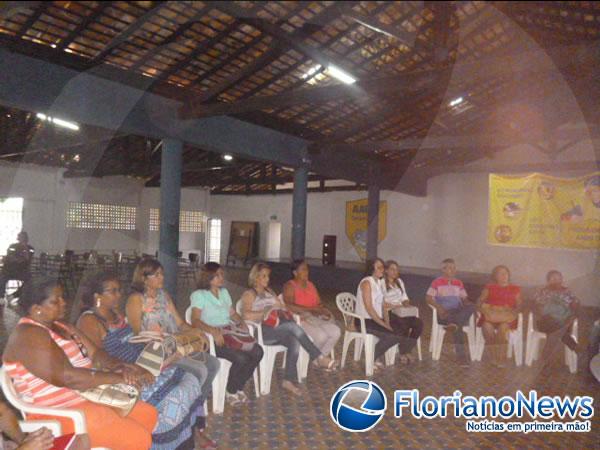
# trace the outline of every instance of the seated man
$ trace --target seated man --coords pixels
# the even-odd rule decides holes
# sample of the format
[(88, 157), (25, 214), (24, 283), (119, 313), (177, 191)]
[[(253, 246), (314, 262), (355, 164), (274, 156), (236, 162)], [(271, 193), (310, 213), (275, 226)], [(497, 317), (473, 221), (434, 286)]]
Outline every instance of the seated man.
[[(33, 247), (28, 244), (28, 235), (25, 231), (21, 231), (18, 235), (17, 240), (19, 242), (10, 245), (5, 256), (2, 271), (0, 275), (0, 298), (5, 297), (6, 285), (9, 280), (19, 280), (25, 283), (30, 279), (30, 266), (35, 252)], [(20, 288), (11, 296), (17, 299), (20, 295), (21, 289)]]
[(442, 325), (447, 325), (446, 330), (454, 334), (455, 346), (457, 358), (460, 364), (464, 366), (469, 364), (464, 347), (464, 334), (462, 327), (468, 324), (471, 316), (475, 310), (475, 306), (467, 300), (467, 294), (463, 284), (459, 279), (455, 278), (456, 272), (456, 265), (454, 259), (445, 259), (442, 263), (442, 276), (434, 280), (427, 291), (426, 299), (429, 304), (436, 308), (438, 316), (438, 322)]

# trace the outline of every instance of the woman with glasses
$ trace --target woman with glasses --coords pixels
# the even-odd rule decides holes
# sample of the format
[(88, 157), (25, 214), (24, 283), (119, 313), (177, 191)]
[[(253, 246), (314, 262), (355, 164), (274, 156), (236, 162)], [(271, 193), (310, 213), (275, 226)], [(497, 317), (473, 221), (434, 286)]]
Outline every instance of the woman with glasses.
[[(164, 370), (153, 383), (143, 388), (140, 396), (158, 409), (158, 423), (152, 435), (153, 441), (153, 450), (183, 448), (193, 447), (195, 439), (200, 448), (210, 448), (214, 446), (204, 431), (206, 427), (201, 388), (196, 377), (180, 368), (172, 367)], [(132, 344), (127, 341), (133, 336), (133, 331), (119, 311), (122, 296), (120, 282), (115, 274), (101, 272), (92, 275), (83, 282), (79, 289), (83, 311), (77, 323), (79, 329), (98, 346), (114, 357), (133, 364), (144, 348), (144, 344)]]
[[(85, 400), (78, 392), (106, 384), (126, 383), (140, 388), (153, 380), (147, 371), (112, 358), (75, 327), (64, 322), (66, 301), (63, 296), (63, 287), (55, 280), (42, 280), (25, 286), (21, 302), (24, 314), (10, 336), (3, 355), (4, 367), (11, 379), (18, 394), (35, 405), (57, 408), (72, 408), (84, 412), (91, 447), (104, 447), (116, 449), (133, 450), (149, 449), (152, 443), (151, 433), (157, 423), (157, 412), (154, 407), (142, 401), (138, 401), (130, 413), (124, 418), (111, 407)], [(64, 434), (75, 433), (71, 419), (37, 414), (28, 414), (28, 420), (39, 420), (50, 419), (59, 421)]]
[[(132, 292), (129, 296), (126, 303), (126, 316), (129, 324), (136, 335), (143, 331), (152, 331), (170, 334), (181, 332), (197, 335), (199, 339), (207, 340), (202, 330), (195, 329), (183, 321), (177, 310), (170, 296), (164, 289), (164, 270), (161, 264), (156, 259), (148, 258), (142, 260), (136, 267), (133, 275)], [(217, 358), (205, 352), (198, 352), (176, 360), (173, 364), (196, 376), (201, 386), (202, 392), (202, 403), (210, 394), (212, 382), (219, 369), (219, 362)], [(207, 445), (217, 445), (212, 442), (207, 441)]]

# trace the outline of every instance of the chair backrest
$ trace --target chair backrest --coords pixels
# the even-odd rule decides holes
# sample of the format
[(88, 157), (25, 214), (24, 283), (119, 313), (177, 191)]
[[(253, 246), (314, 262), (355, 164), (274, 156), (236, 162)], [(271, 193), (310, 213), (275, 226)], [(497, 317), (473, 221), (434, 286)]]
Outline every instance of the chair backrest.
[(353, 325), (353, 317), (348, 315), (347, 313), (355, 314), (356, 308), (356, 304), (357, 300), (355, 296), (351, 293), (347, 292), (343, 292), (336, 295), (336, 304), (338, 308), (342, 314), (346, 327)]
[(530, 311), (528, 317), (527, 330), (528, 334), (534, 331), (534, 318), (533, 313), (534, 312)]
[(432, 305), (428, 303), (427, 302), (428, 306), (432, 309), (432, 324), (434, 325), (438, 325), (437, 313), (437, 309)]
[(191, 325), (192, 315), (192, 307), (191, 305), (186, 309), (185, 316), (185, 320), (187, 324)]
[(24, 407), (23, 402), (19, 397), (9, 376), (4, 367), (0, 367), (0, 384), (5, 397), (10, 404), (20, 411), (20, 412), (24, 419), (25, 417)]
[(238, 315), (242, 316), (242, 301), (240, 300), (239, 299), (236, 303), (236, 311)]

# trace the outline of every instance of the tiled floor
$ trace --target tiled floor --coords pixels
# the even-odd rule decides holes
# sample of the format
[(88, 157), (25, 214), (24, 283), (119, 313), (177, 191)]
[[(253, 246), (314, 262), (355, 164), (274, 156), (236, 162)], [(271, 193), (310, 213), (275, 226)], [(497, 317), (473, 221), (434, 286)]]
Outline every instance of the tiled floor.
[(388, 398), (388, 410), (381, 422), (371, 431), (364, 433), (351, 433), (342, 431), (330, 420), (329, 407), (331, 396), (343, 384), (354, 379), (364, 378), (364, 364), (353, 362), (336, 374), (325, 374), (311, 369), (304, 385), (305, 395), (301, 398), (292, 397), (280, 389), (281, 369), (277, 368), (270, 395), (255, 400), (250, 384), (246, 390), (252, 400), (249, 405), (235, 409), (227, 408), (222, 416), (211, 416), (209, 422), (211, 435), (218, 440), (223, 448), (252, 448), (263, 449), (286, 448), (390, 448), (579, 448), (583, 449), (600, 448), (600, 420), (597, 415), (592, 421), (592, 433), (555, 433), (466, 433), (464, 419), (415, 419), (411, 417), (394, 418), (391, 403), (393, 391), (397, 389), (419, 389), (421, 398), (427, 395), (451, 395), (457, 389), (465, 395), (514, 395), (517, 389), (526, 393), (535, 388), (540, 395), (589, 395), (594, 397), (597, 411), (600, 398), (600, 386), (583, 375), (571, 375), (566, 368), (557, 370), (550, 379), (538, 379), (536, 368), (518, 368), (496, 369), (484, 362), (474, 363), (468, 368), (461, 368), (453, 362), (451, 349), (447, 347), (440, 361), (434, 362), (427, 354), (422, 362), (416, 361), (407, 366), (394, 365), (371, 378), (382, 387)]
[[(289, 448), (306, 449), (339, 448), (374, 449), (413, 448), (556, 448), (588, 449), (600, 448), (600, 417), (597, 412), (600, 399), (600, 385), (584, 374), (570, 374), (565, 366), (557, 369), (549, 378), (542, 378), (535, 367), (496, 369), (484, 360), (464, 369), (454, 363), (451, 342), (448, 338), (440, 361), (432, 361), (427, 350), (430, 327), (428, 311), (421, 311), (426, 321), (423, 343), (423, 362), (414, 361), (408, 366), (394, 365), (371, 378), (387, 392), (388, 410), (381, 422), (371, 431), (364, 433), (352, 433), (341, 431), (332, 421), (329, 414), (329, 406), (332, 394), (343, 384), (354, 379), (364, 379), (364, 363), (350, 361), (346, 368), (333, 374), (327, 374), (311, 368), (307, 380), (303, 385), (305, 395), (300, 398), (293, 397), (280, 388), (282, 374), (280, 357), (277, 362), (270, 395), (256, 399), (250, 382), (245, 390), (251, 399), (249, 404), (234, 409), (227, 406), (222, 416), (209, 415), (209, 435), (218, 440), (222, 449), (268, 449)], [(470, 433), (465, 431), (465, 419), (415, 419), (411, 417), (394, 418), (391, 403), (393, 392), (397, 389), (419, 389), (421, 397), (428, 395), (451, 395), (457, 389), (465, 395), (514, 395), (516, 390), (526, 392), (536, 388), (541, 395), (589, 395), (595, 398), (596, 417), (592, 419), (592, 431), (588, 433)], [(18, 318), (13, 310), (6, 309), (0, 330), (0, 349), (4, 346), (6, 336)], [(581, 329), (587, 331), (591, 317), (582, 318)], [(341, 341), (336, 349), (337, 357), (341, 356)], [(332, 302), (331, 295), (324, 295), (326, 301)], [(181, 292), (179, 298), (186, 298), (187, 292)], [(240, 282), (236, 290), (242, 290)]]

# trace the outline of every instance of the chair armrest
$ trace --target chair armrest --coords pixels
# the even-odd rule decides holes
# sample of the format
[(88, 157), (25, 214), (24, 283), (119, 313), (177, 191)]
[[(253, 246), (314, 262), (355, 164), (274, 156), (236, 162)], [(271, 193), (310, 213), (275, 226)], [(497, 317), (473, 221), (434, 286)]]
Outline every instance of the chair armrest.
[(527, 327), (528, 333), (534, 331), (534, 316), (532, 311), (530, 311), (528, 315), (528, 322)]
[(215, 347), (214, 338), (211, 333), (205, 332), (204, 331), (205, 336), (206, 336), (209, 343), (209, 351), (210, 355), (215, 356), (216, 356), (216, 351)]
[(342, 314), (345, 315), (356, 318), (360, 319), (364, 319), (365, 318), (357, 314), (345, 311), (342, 311)]
[(31, 433), (36, 431), (44, 427), (48, 428), (52, 433), (55, 438), (62, 435), (62, 429), (59, 421), (53, 420), (25, 420), (23, 421), (19, 421), (19, 427), (23, 433)]
[(74, 430), (75, 434), (87, 434), (87, 426), (84, 413), (81, 410), (73, 409), (53, 408), (43, 407), (27, 404), (23, 408), (22, 401), (18, 408), (25, 413), (38, 414), (68, 418), (72, 420), (74, 424)]
[(248, 325), (250, 333), (256, 338), (260, 346), (264, 345), (263, 342), (262, 328), (260, 323), (252, 321), (246, 320), (245, 319), (245, 323)]

